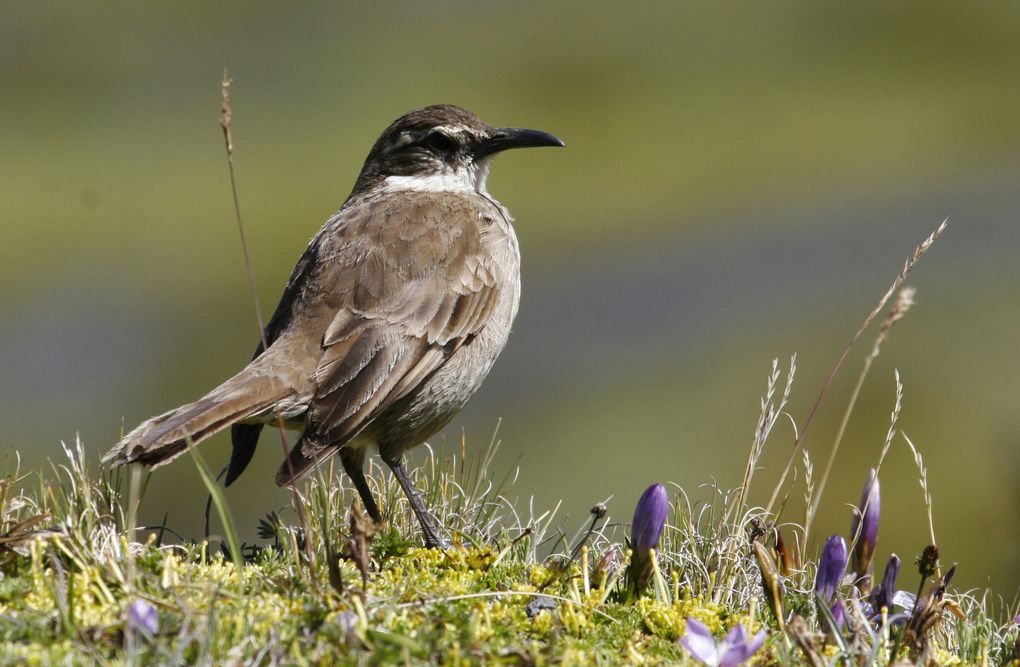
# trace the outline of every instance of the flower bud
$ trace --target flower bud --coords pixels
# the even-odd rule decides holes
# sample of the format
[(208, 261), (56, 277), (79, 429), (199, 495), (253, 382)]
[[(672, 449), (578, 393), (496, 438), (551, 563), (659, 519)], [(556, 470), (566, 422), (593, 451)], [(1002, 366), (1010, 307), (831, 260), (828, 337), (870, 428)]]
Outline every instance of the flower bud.
[(751, 546), (762, 577), (762, 585), (767, 604), (774, 617), (781, 627), (784, 621), (785, 586), (779, 573), (771, 553), (759, 541), (754, 541)]
[(863, 490), (860, 505), (854, 512), (851, 528), (851, 539), (855, 540), (852, 561), (852, 568), (858, 579), (862, 581), (862, 588), (866, 588), (870, 577), (871, 566), (878, 535), (880, 508), (880, 487), (876, 470), (871, 468)]
[(641, 496), (636, 506), (631, 528), (631, 547), (635, 553), (645, 553), (651, 549), (657, 548), (669, 510), (669, 500), (667, 491), (662, 484), (652, 484)]
[(833, 535), (826, 542), (819, 560), (816, 576), (814, 590), (827, 605), (831, 605), (835, 599), (837, 590), (845, 574), (848, 556), (846, 544), (843, 538), (838, 535)]
[(647, 585), (652, 573), (651, 550), (657, 548), (669, 511), (669, 500), (667, 491), (663, 485), (657, 483), (650, 486), (641, 496), (636, 506), (632, 522), (630, 546), (632, 555), (627, 574), (628, 587), (632, 595), (639, 595)]
[(830, 609), (835, 625), (835, 629), (841, 632), (846, 623), (846, 619), (847, 613), (846, 608), (842, 600), (837, 599), (831, 607)]

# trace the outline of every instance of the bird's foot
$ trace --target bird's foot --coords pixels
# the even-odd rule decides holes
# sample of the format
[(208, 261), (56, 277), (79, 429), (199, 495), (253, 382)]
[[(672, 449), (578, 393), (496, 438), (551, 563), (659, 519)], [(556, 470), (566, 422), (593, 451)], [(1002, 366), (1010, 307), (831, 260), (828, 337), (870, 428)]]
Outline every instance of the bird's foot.
[(452, 542), (444, 535), (438, 531), (431, 521), (432, 517), (430, 515), (428, 527), (424, 521), (421, 522), (424, 541), (426, 548), (433, 549), (447, 550), (452, 547)]
[(427, 510), (423, 501), (407, 473), (400, 458), (389, 459), (384, 456), (383, 460), (387, 463), (405, 494), (421, 526), (426, 548), (448, 549), (452, 543), (441, 533), (435, 520)]

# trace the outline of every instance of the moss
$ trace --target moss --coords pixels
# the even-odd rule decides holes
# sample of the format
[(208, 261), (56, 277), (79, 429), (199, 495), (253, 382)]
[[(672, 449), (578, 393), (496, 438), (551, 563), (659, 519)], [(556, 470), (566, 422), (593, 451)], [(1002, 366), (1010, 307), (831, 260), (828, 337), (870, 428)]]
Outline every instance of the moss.
[[(0, 544), (0, 665), (13, 664), (322, 664), (532, 664), (537, 665), (694, 664), (677, 640), (685, 633), (688, 618), (697, 618), (719, 638), (739, 623), (752, 633), (767, 628), (769, 637), (752, 664), (777, 665), (804, 660), (777, 629), (764, 605), (759, 572), (743, 560), (721, 581), (703, 565), (691, 569), (682, 564), (703, 557), (686, 542), (663, 540), (661, 568), (645, 596), (629, 600), (618, 579), (624, 564), (609, 556), (622, 551), (610, 534), (600, 534), (575, 556), (538, 557), (537, 549), (550, 527), (534, 519), (526, 527), (485, 511), (494, 505), (491, 496), (437, 496), (439, 518), (453, 533), (457, 546), (442, 551), (415, 547), (416, 521), (409, 511), (396, 511), (371, 539), (371, 562), (359, 564), (345, 554), (351, 537), (335, 526), (347, 526), (346, 509), (355, 500), (341, 480), (309, 490), (309, 513), (322, 520), (308, 527), (288, 524), (273, 516), (270, 545), (245, 545), (242, 569), (207, 542), (157, 546), (156, 539), (131, 543), (120, 519), (124, 502), (109, 479), (93, 480), (79, 458), (69, 467), (74, 480), (35, 501), (27, 496), (0, 512), (1, 529), (53, 516), (52, 527)], [(941, 664), (971, 664), (1011, 649), (1013, 638), (972, 605), (958, 622), (965, 632), (942, 627), (933, 636), (932, 655)], [(813, 603), (805, 575), (787, 590), (786, 605), (812, 622)], [(153, 635), (128, 623), (127, 608), (141, 600), (158, 614), (158, 631)], [(714, 535), (706, 529), (696, 537), (703, 543), (746, 543), (743, 522)], [(494, 488), (456, 475), (457, 465), (438, 469), (444, 489)], [(820, 651), (834, 661), (845, 658), (831, 642)], [(695, 529), (688, 525), (665, 535), (691, 534)], [(486, 517), (474, 525), (464, 516)], [(966, 643), (953, 638), (981, 636)], [(372, 480), (385, 490), (386, 479)]]
[[(136, 586), (132, 592), (111, 577), (111, 572), (95, 564), (70, 575), (74, 596), (61, 597), (56, 570), (44, 557), (45, 541), (39, 540), (31, 549), (38, 555), (3, 583), (3, 653), (11, 664), (48, 664), (89, 655), (120, 662), (130, 642), (144, 661), (157, 663), (171, 655), (185, 662), (209, 656), (256, 656), (261, 648), (274, 647), (295, 661), (386, 664), (390, 661), (448, 660), (448, 664), (474, 664), (480, 661), (555, 661), (564, 664), (609, 664), (641, 656), (661, 660), (682, 658), (675, 644), (686, 614), (693, 612), (706, 619), (719, 618), (692, 600), (670, 606), (645, 599), (632, 606), (599, 605), (595, 595), (583, 596), (568, 575), (545, 591), (561, 599), (556, 607), (528, 616), (527, 605), (536, 595), (535, 581), (547, 582), (552, 574), (548, 568), (501, 560), (491, 548), (458, 548), (442, 551), (413, 548), (401, 556), (388, 556), (370, 578), (369, 589), (339, 596), (325, 581), (282, 580), (273, 558), (246, 565), (242, 575), (219, 555), (204, 563), (180, 557), (175, 550), (148, 547), (134, 559)], [(149, 638), (124, 626), (127, 601), (141, 598), (158, 608), (160, 633)], [(62, 637), (58, 617), (63, 613), (73, 618), (78, 630), (72, 637)], [(344, 561), (339, 567), (345, 581), (356, 582), (360, 576), (353, 565)]]

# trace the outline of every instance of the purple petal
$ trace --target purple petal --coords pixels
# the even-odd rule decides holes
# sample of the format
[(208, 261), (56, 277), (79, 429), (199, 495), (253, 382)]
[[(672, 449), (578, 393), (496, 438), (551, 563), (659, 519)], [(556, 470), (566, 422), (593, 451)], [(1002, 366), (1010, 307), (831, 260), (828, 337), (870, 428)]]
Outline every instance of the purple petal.
[(747, 655), (749, 657), (756, 653), (763, 645), (767, 636), (766, 630), (761, 630), (747, 642)]
[(916, 600), (916, 595), (906, 591), (896, 591), (892, 598), (893, 605), (906, 609), (911, 609), (914, 607)]
[(836, 626), (838, 629), (842, 630), (846, 622), (846, 609), (842, 601), (837, 599), (831, 608), (831, 612)]
[(616, 546), (611, 546), (603, 555), (596, 564), (595, 569), (596, 573), (606, 572), (607, 579), (611, 579), (613, 574), (620, 568), (620, 554)]
[(955, 573), (957, 567), (955, 563), (945, 574), (942, 579), (941, 583), (940, 588), (944, 591), (951, 581)]
[(669, 500), (668, 493), (662, 484), (652, 484), (641, 496), (636, 506), (632, 524), (632, 547), (635, 553), (646, 554), (649, 549), (657, 548), (668, 515), (669, 507)]
[(1014, 618), (1013, 620), (1016, 624), (1020, 625), (1020, 613), (1018, 613)]
[(723, 641), (732, 644), (742, 644), (746, 643), (746, 631), (742, 624), (737, 623), (727, 634)]
[(720, 644), (718, 649), (719, 655), (719, 663), (720, 667), (738, 665), (749, 657), (747, 650), (747, 641), (746, 632), (743, 626), (738, 623), (728, 632), (726, 636)]
[(895, 583), (900, 567), (901, 561), (894, 553), (887, 563), (884, 573), (882, 582), (871, 595), (874, 603), (876, 613), (879, 613), (882, 607), (891, 608), (893, 603), (893, 598), (895, 590)]
[(682, 646), (696, 659), (707, 665), (719, 666), (719, 658), (717, 646), (711, 633), (706, 626), (693, 617), (688, 617), (686, 624), (686, 634), (679, 640)]
[(137, 599), (127, 607), (127, 620), (129, 628), (135, 631), (141, 631), (150, 635), (155, 635), (158, 631), (158, 612), (155, 607), (146, 601), (141, 599)]
[[(858, 577), (863, 577), (868, 574), (877, 540), (879, 523), (880, 507), (880, 486), (876, 471), (873, 467), (869, 472), (862, 494), (860, 506), (854, 512), (851, 529), (851, 538), (856, 540), (853, 555), (853, 569)], [(863, 521), (860, 519), (863, 511)]]
[(735, 647), (742, 647), (746, 642), (746, 631), (742, 624), (739, 623), (731, 628), (719, 646), (719, 651), (721, 655)]
[(766, 637), (766, 631), (761, 631), (748, 641), (745, 628), (741, 624), (737, 624), (727, 635), (719, 647), (720, 658), (719, 667), (734, 667), (744, 662), (760, 649)]
[(826, 604), (831, 604), (835, 597), (836, 592), (843, 578), (846, 568), (848, 555), (845, 541), (840, 535), (833, 535), (827, 540), (819, 560), (814, 589)]

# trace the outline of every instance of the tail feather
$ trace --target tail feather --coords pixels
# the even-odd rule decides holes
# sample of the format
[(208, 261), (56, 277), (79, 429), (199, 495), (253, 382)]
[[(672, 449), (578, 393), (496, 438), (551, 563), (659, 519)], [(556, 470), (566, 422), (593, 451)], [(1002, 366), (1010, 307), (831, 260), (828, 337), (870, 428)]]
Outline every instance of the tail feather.
[(231, 428), (232, 449), (225, 480), (225, 486), (230, 486), (247, 467), (253, 457), (263, 428), (263, 424), (234, 424)]
[(324, 446), (306, 432), (299, 439), (292, 448), (287, 457), (278, 469), (275, 480), (278, 486), (292, 486), (311, 472), (324, 460), (340, 451), (341, 447), (337, 446)]
[(291, 393), (278, 379), (254, 372), (249, 367), (199, 400), (145, 421), (128, 434), (102, 458), (115, 466), (136, 462), (158, 467), (171, 461), (186, 450), (188, 438), (196, 444), (217, 432), (239, 421), (256, 416), (267, 411)]

